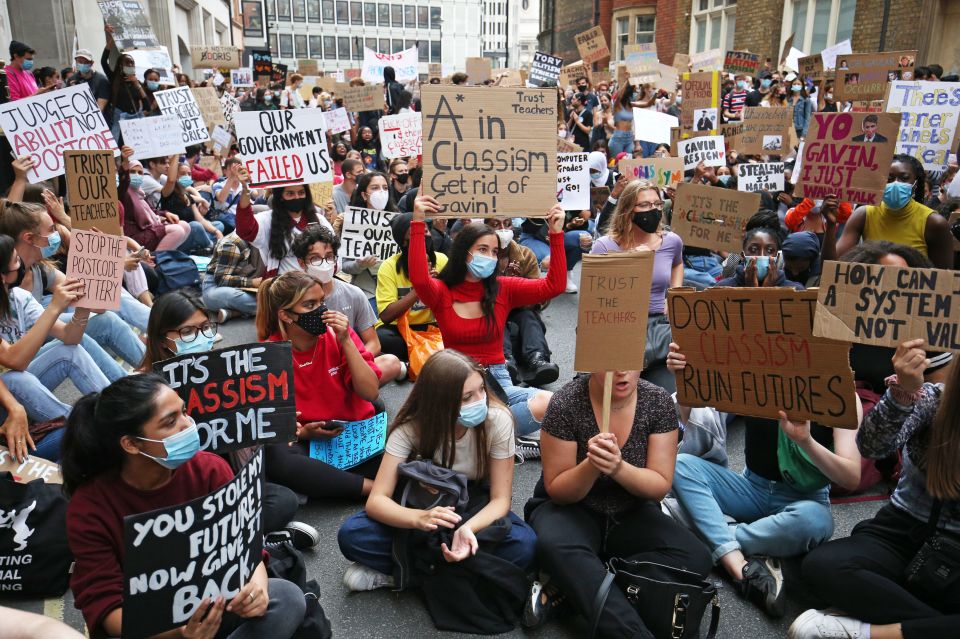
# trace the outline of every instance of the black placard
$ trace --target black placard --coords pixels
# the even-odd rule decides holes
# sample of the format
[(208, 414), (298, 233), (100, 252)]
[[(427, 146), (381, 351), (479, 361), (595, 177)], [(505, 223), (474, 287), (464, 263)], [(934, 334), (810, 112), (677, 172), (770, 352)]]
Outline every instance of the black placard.
[(537, 51), (534, 56), (527, 82), (528, 86), (535, 87), (553, 87), (557, 86), (559, 79), (563, 61), (561, 58)]

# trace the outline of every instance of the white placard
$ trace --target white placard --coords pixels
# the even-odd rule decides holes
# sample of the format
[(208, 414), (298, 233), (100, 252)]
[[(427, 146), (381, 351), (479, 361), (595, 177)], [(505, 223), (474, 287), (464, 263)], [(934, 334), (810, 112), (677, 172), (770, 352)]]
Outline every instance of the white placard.
[(141, 160), (149, 158), (167, 157), (184, 153), (185, 149), (181, 134), (181, 125), (179, 119), (173, 115), (162, 115), (160, 116), (127, 120), (121, 120), (120, 125), (125, 145), (134, 148), (133, 159)]
[(248, 68), (230, 69), (230, 84), (234, 87), (252, 87), (254, 84), (252, 70)]
[(160, 77), (159, 82), (161, 85), (172, 86), (176, 84), (175, 78), (172, 69), (172, 63), (167, 47), (159, 47), (151, 49), (138, 49), (125, 51), (124, 54), (132, 57), (135, 64), (137, 78), (143, 83), (145, 72), (150, 69), (156, 70)]
[(385, 158), (390, 159), (422, 155), (422, 113), (404, 113), (400, 114), (382, 117), (379, 122), (382, 152)]
[(703, 161), (706, 167), (715, 167), (724, 166), (726, 162), (725, 151), (725, 141), (723, 136), (701, 136), (677, 141), (678, 155), (684, 159), (684, 170), (695, 169), (699, 162)]
[(265, 188), (321, 182), (331, 182), (333, 178), (333, 166), (328, 154), (323, 113), (318, 109), (293, 109), (280, 111), (239, 112), (233, 115), (240, 156), (251, 177), (251, 186), (255, 188)]
[(345, 108), (341, 107), (323, 113), (325, 122), (326, 129), (332, 134), (336, 134), (349, 131), (351, 127), (350, 122), (349, 115)]
[(799, 58), (806, 57), (806, 53), (792, 46), (787, 56), (784, 66), (785, 68), (795, 72), (799, 72)]
[(225, 129), (220, 125), (216, 125), (211, 135), (211, 138), (214, 144), (214, 151), (218, 152), (222, 149), (230, 146), (232, 139), (230, 132)]
[(661, 113), (651, 109), (643, 109), (634, 107), (633, 111), (634, 119), (634, 139), (660, 144), (671, 144), (671, 128), (676, 128), (680, 126), (678, 118), (665, 113)]
[(896, 151), (919, 159), (927, 171), (944, 171), (949, 163), (949, 153), (958, 138), (957, 129), (960, 112), (956, 104), (957, 83), (923, 81), (897, 81), (890, 82), (888, 97), (885, 110), (892, 113), (900, 113), (902, 117)]
[(390, 54), (379, 53), (365, 47), (361, 77), (365, 82), (384, 83), (383, 70), (387, 65), (394, 69), (396, 81), (404, 83), (418, 79), (418, 51), (415, 46), (398, 53)]
[(203, 118), (202, 113), (190, 87), (183, 86), (168, 90), (155, 92), (154, 96), (162, 113), (166, 115), (175, 115), (180, 121), (183, 144), (189, 146), (205, 142), (210, 139), (209, 132)]
[(372, 255), (377, 257), (379, 261), (385, 260), (397, 252), (397, 247), (391, 230), (390, 223), (397, 214), (384, 211), (380, 211), (356, 207), (349, 207), (344, 213), (339, 256), (346, 259), (359, 259)]
[(774, 162), (772, 163), (742, 163), (737, 165), (737, 187), (739, 191), (750, 192), (756, 192), (767, 191), (771, 192), (784, 191), (784, 162)]
[(557, 160), (558, 171), (557, 180), (557, 200), (566, 211), (576, 211), (589, 210), (591, 205), (590, 178), (588, 162), (589, 153), (557, 153)]
[(821, 51), (821, 55), (824, 70), (835, 69), (837, 55), (845, 55), (853, 53), (850, 38)]

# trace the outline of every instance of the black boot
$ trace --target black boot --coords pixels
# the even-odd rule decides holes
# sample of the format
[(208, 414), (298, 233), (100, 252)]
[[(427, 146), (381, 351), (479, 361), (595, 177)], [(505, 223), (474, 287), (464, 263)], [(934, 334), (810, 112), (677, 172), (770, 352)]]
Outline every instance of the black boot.
[(541, 352), (534, 352), (528, 357), (521, 374), (521, 379), (530, 386), (537, 387), (555, 382), (559, 376), (559, 366), (550, 362)]
[(514, 385), (519, 385), (520, 381), (520, 374), (519, 369), (517, 363), (512, 356), (506, 357), (506, 366), (509, 374)]

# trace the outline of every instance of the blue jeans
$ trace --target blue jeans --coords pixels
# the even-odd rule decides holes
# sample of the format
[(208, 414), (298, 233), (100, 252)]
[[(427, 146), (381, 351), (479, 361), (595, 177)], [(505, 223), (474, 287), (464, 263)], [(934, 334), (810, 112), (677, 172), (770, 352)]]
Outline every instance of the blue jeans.
[[(189, 225), (191, 230), (190, 233), (177, 250), (187, 253), (195, 250), (208, 248), (213, 246), (215, 242), (215, 236), (207, 232), (199, 222), (190, 220)], [(224, 228), (223, 222), (215, 221), (210, 224), (222, 232)]]
[(257, 298), (255, 294), (232, 287), (224, 286), (217, 286), (212, 275), (205, 275), (202, 281), (202, 299), (205, 306), (212, 311), (217, 311), (224, 309), (241, 313), (250, 316), (255, 316), (257, 308)]
[[(105, 350), (106, 348), (134, 368), (141, 364), (145, 353), (145, 345), (123, 319), (111, 310), (90, 316), (81, 345), (93, 358), (101, 370), (113, 381), (127, 374)], [(59, 320), (66, 323), (72, 319), (73, 311), (59, 315)], [(92, 347), (91, 341), (103, 348)]]
[[(580, 245), (580, 235), (592, 235), (591, 225), (588, 224), (584, 230), (568, 231), (564, 233), (564, 242), (567, 270), (570, 271), (580, 261), (585, 250)], [(530, 249), (537, 258), (538, 262), (542, 262), (544, 258), (550, 254), (550, 248), (549, 244), (534, 236), (526, 233), (522, 233), (519, 240), (519, 244)]]
[(634, 151), (634, 136), (633, 131), (629, 131), (615, 130), (612, 134), (608, 142), (608, 153), (609, 157), (615, 158), (619, 153), (624, 152), (631, 156)]
[(129, 324), (142, 332), (146, 333), (150, 312), (150, 308), (134, 297), (130, 292), (125, 289), (121, 289), (120, 308), (114, 312)]
[(722, 266), (720, 260), (715, 256), (711, 255), (709, 256), (684, 256), (683, 260), (684, 264), (684, 280), (704, 288), (715, 286), (722, 271)]
[(515, 434), (520, 435), (527, 435), (540, 429), (540, 423), (533, 416), (528, 403), (530, 398), (542, 391), (535, 388), (524, 388), (513, 385), (509, 372), (505, 364), (498, 364), (487, 367), (490, 373), (503, 389), (507, 397), (510, 410), (515, 420)]
[[(798, 492), (785, 483), (767, 480), (746, 469), (741, 474), (690, 454), (680, 454), (677, 458), (673, 482), (673, 490), (679, 502), (686, 508), (697, 530), (710, 549), (715, 562), (728, 553), (739, 550), (745, 555), (766, 555), (785, 557), (803, 554), (829, 539), (833, 535), (834, 524), (829, 505), (829, 486), (807, 493)], [(725, 514), (739, 522), (735, 527), (727, 524)]]
[[(347, 559), (364, 565), (384, 574), (393, 574), (392, 546), (395, 529), (369, 518), (365, 511), (361, 511), (348, 518), (341, 526), (338, 533), (338, 542), (341, 552)], [(495, 555), (510, 562), (528, 572), (534, 565), (536, 549), (536, 536), (532, 529), (511, 511), (508, 516), (511, 522), (510, 531), (504, 540), (497, 544), (493, 551)]]
[(235, 230), (236, 224), (236, 214), (229, 211), (224, 211), (222, 212), (212, 212), (213, 220), (223, 226), (221, 230), (224, 234), (228, 234)]

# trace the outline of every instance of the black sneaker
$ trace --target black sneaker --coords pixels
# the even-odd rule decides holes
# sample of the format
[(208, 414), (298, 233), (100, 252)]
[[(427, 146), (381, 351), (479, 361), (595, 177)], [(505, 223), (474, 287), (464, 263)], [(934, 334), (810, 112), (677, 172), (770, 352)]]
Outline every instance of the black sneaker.
[(291, 541), (295, 548), (299, 550), (304, 550), (312, 548), (318, 545), (320, 541), (320, 537), (319, 533), (314, 527), (299, 521), (291, 521), (285, 526), (284, 530), (290, 534)]
[(521, 625), (527, 629), (534, 629), (542, 626), (562, 612), (567, 598), (549, 583), (545, 586), (538, 581), (534, 581), (528, 594), (521, 621)]
[(516, 463), (521, 464), (528, 459), (540, 459), (541, 457), (539, 440), (522, 436), (516, 437), (515, 456)]
[(775, 558), (759, 556), (748, 557), (748, 562), (743, 571), (743, 579), (738, 583), (742, 595), (760, 605), (768, 615), (774, 618), (781, 618), (784, 614), (784, 582), (779, 560)]

